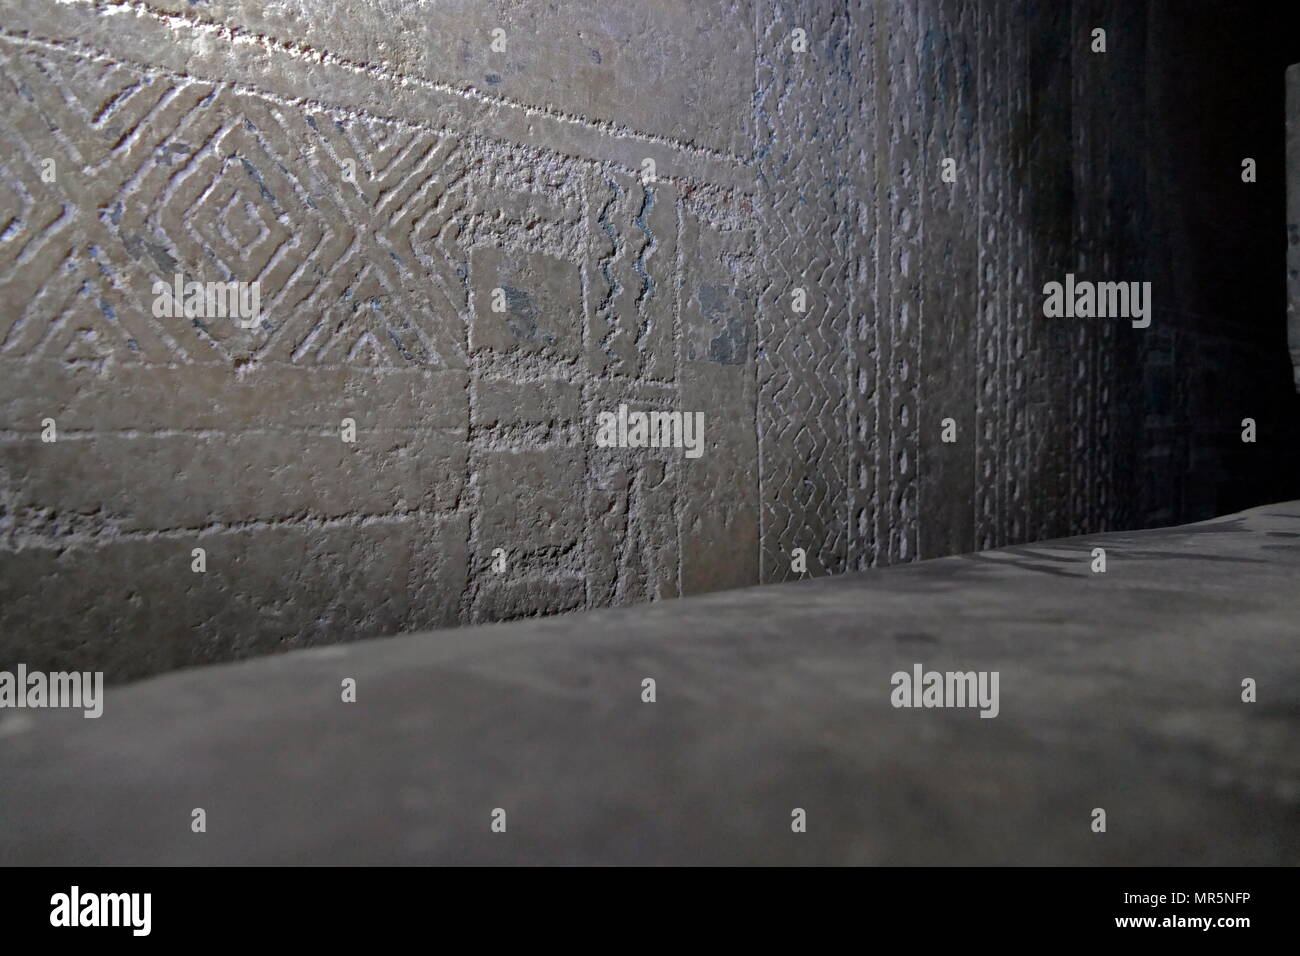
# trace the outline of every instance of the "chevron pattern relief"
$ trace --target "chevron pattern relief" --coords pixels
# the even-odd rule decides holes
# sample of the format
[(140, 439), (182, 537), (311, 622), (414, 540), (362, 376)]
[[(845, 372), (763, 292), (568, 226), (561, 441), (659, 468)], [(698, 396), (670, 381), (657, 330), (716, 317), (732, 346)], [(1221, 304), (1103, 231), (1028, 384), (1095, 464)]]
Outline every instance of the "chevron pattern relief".
[[(1174, 411), (1134, 414), (1136, 386), (1164, 396), (1173, 354), (1205, 355), (1214, 345), (1157, 329), (1136, 348), (1120, 329), (1045, 324), (1034, 291), (1067, 271), (1140, 261), (1144, 222), (1126, 197), (1143, 195), (1139, 122), (1111, 133), (1087, 90), (1126, 90), (1081, 47), (1067, 55), (1034, 37), (1076, 35), (1104, 17), (1140, 38), (1144, 27), (1122, 0), (1080, 0), (1061, 8), (1010, 0), (972, 6), (956, 0), (733, 0), (720, 4), (458, 4), (455, 17), (417, 0), (348, 7), (298, 0), (273, 5), (173, 0), (0, 1), (0, 374), (6, 394), (0, 444), (0, 628), (21, 634), (28, 657), (59, 665), (90, 649), (130, 677), (176, 666), (360, 636), (654, 600), (869, 568), (1176, 515), (1197, 503), (1140, 506), (1191, 452)], [(618, 409), (706, 416), (699, 458), (597, 444), (595, 422)], [(256, 286), (254, 317), (160, 307), (160, 291)], [(190, 572), (193, 549), (205, 548), (218, 572)], [(687, 83), (685, 65), (708, 62), (709, 78)], [(655, 58), (637, 53), (641, 36), (662, 40)], [(1142, 44), (1114, 49), (1132, 66)]]

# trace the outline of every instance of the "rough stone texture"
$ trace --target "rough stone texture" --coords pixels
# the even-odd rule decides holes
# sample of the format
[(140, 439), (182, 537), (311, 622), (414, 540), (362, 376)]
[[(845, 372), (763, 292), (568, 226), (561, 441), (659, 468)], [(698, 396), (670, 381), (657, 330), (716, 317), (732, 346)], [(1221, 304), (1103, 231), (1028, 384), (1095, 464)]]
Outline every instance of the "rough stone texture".
[[(246, 0), (0, 0), (0, 408), (0, 664), (106, 669), (114, 680), (310, 643), (670, 597), (789, 578), (796, 547), (815, 576), (1059, 535), (1183, 520), (1295, 494), (1298, 407), (1287, 375), (1266, 230), (1280, 195), (1280, 149), (1255, 189), (1238, 182), (1239, 156), (1281, 131), (1232, 125), (1263, 85), (1250, 60), (1268, 25), (1240, 17), (1231, 43), (1204, 4), (1018, 0), (565, 2)], [(1040, 289), (1066, 273), (1156, 284), (1153, 328), (1042, 319)], [(619, 406), (706, 412), (704, 457), (594, 447), (594, 415)], [(191, 279), (261, 281), (263, 321), (253, 330), (222, 320), (155, 318), (151, 285), (180, 273)], [(1106, 55), (1087, 50), (1095, 24), (1110, 30)], [(1238, 441), (1245, 415), (1261, 423), (1257, 446)], [(206, 574), (190, 572), (192, 548), (208, 550)], [(40, 441), (43, 419), (56, 419), (59, 441)], [(955, 420), (958, 442), (939, 440), (944, 418)], [(956, 160), (957, 182), (939, 178), (947, 157)], [(1207, 128), (1226, 135), (1206, 159)], [(349, 417), (359, 441), (338, 438)]]
[[(179, 672), (108, 691), (98, 720), (67, 711), (0, 711), (0, 864), (703, 863), (1206, 865), (1300, 864), (1300, 651), (1295, 583), (1300, 574), (1300, 501), (1186, 526), (1052, 541), (831, 578), (738, 590), (646, 606), (366, 642)], [(918, 663), (928, 670), (999, 671), (999, 715), (985, 720), (972, 709), (895, 709), (891, 676)], [(206, 810), (207, 833), (190, 832), (193, 808)], [(807, 811), (807, 833), (791, 833), (793, 808)], [(1090, 570), (1096, 545), (1108, 551), (1105, 574)], [(356, 703), (341, 703), (341, 681), (356, 680)], [(1257, 681), (1257, 703), (1242, 702), (1242, 679)], [(506, 833), (489, 830), (495, 808), (506, 810)], [(1108, 813), (1104, 835), (1090, 829), (1096, 807)], [(656, 702), (641, 701), (645, 677), (656, 680)]]

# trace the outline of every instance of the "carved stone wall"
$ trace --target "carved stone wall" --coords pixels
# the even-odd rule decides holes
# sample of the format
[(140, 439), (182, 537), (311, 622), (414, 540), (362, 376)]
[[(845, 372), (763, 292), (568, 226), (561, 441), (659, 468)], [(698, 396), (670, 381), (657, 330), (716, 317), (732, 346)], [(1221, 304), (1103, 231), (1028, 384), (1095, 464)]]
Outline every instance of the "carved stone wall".
[[(803, 548), (809, 574), (830, 573), (1194, 513), (1133, 508), (1148, 341), (1125, 323), (1048, 323), (1039, 290), (1068, 271), (1126, 280), (1146, 279), (1141, 95), (1147, 18), (1127, 0), (902, 2), (389, 0), (247, 0), (0, 0), (0, 662), (106, 670), (113, 679), (321, 642), (660, 598), (797, 577), (791, 557)], [(593, 421), (616, 407), (705, 412), (705, 454), (597, 447)], [(259, 282), (260, 322), (157, 315), (155, 285), (179, 276), (196, 282)], [(1089, 30), (1103, 22), (1111, 33), (1106, 57), (1089, 53)]]

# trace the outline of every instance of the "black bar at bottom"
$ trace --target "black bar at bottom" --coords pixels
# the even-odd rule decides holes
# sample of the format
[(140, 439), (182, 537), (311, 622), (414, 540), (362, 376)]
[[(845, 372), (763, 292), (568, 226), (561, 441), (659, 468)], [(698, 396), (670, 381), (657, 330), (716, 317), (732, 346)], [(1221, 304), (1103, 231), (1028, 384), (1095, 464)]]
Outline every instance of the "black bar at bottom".
[(1224, 869), (1032, 869), (902, 868), (783, 873), (770, 869), (593, 874), (572, 869), (547, 874), (544, 882), (527, 872), (489, 874), (465, 867), (446, 872), (407, 868), (158, 868), (12, 869), (0, 870), (7, 939), (75, 937), (77, 944), (286, 940), (296, 944), (397, 939), (434, 927), (486, 942), (522, 932), (531, 942), (574, 941), (589, 933), (616, 931), (626, 942), (683, 939), (680, 934), (725, 933), (733, 943), (749, 935), (766, 944), (783, 935), (847, 934), (854, 938), (922, 935), (926, 943), (947, 939), (984, 942), (1106, 938), (1140, 943), (1198, 938), (1226, 944), (1275, 936), (1293, 923), (1296, 871), (1282, 868)]

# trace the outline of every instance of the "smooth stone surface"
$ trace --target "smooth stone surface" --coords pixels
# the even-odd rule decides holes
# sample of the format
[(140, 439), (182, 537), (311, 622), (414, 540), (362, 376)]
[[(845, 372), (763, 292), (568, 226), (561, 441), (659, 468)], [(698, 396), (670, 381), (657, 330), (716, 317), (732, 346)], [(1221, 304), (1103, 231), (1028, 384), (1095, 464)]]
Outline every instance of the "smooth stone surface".
[[(645, 606), (398, 637), (188, 670), (109, 690), (102, 719), (61, 711), (5, 711), (0, 719), (0, 864), (545, 863), (1126, 864), (1293, 864), (1300, 859), (1300, 502), (1289, 502), (1189, 526), (1054, 541), (857, 574), (726, 592)], [(917, 663), (936, 670), (998, 670), (1001, 714), (982, 720), (974, 710), (893, 709), (890, 676)], [(1241, 702), (1241, 680), (1258, 681), (1258, 703)], [(807, 810), (807, 833), (791, 833), (792, 809)], [(1089, 570), (1097, 545), (1107, 549), (1107, 573)], [(357, 680), (357, 702), (341, 703), (341, 681)], [(195, 807), (206, 810), (207, 833), (190, 832)], [(1107, 833), (1089, 829), (1096, 807), (1107, 810)], [(645, 677), (657, 681), (657, 703), (640, 700)], [(507, 833), (489, 829), (496, 807), (507, 812)]]

